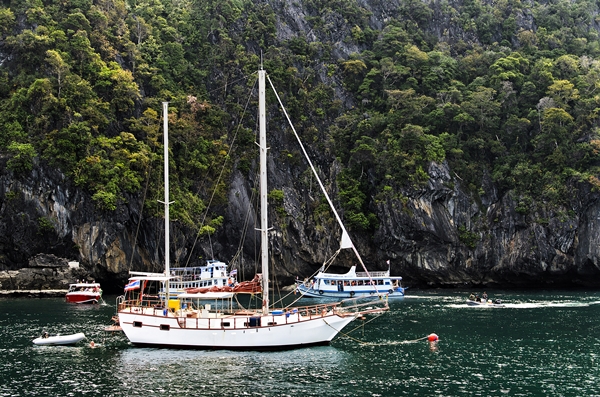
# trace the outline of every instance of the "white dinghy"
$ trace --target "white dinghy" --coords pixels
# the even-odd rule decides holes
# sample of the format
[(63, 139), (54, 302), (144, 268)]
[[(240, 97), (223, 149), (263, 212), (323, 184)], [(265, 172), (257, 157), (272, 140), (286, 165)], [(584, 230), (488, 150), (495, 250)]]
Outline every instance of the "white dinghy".
[(78, 333), (67, 335), (58, 335), (50, 336), (45, 331), (42, 336), (33, 340), (34, 345), (70, 345), (75, 344), (86, 338), (84, 333)]

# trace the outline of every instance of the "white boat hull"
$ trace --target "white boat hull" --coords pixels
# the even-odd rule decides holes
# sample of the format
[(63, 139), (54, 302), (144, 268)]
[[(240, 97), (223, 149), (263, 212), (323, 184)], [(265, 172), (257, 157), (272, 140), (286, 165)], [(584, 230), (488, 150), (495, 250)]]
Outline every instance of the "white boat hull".
[(338, 299), (359, 298), (376, 297), (379, 295), (385, 295), (390, 298), (404, 298), (404, 289), (400, 288), (396, 288), (388, 290), (382, 290), (376, 291), (373, 289), (366, 291), (348, 289), (344, 291), (332, 291), (325, 289), (316, 290), (310, 287), (307, 287), (303, 284), (298, 284), (297, 287), (298, 292), (305, 297), (318, 298), (333, 298)]
[(62, 335), (50, 336), (45, 338), (41, 337), (34, 339), (33, 342), (36, 345), (70, 345), (75, 344), (79, 342), (84, 339), (85, 339), (85, 335), (82, 333), (75, 333), (77, 334), (66, 335)]
[[(296, 313), (290, 315), (246, 316), (229, 316), (206, 318), (197, 318), (164, 316), (148, 314), (119, 312), (120, 325), (128, 338), (134, 345), (210, 349), (265, 350), (279, 350), (329, 344), (339, 331), (356, 318), (354, 315), (343, 316), (329, 313), (322, 316), (315, 315), (307, 319)], [(259, 317), (261, 326), (248, 326), (252, 321), (256, 322)]]

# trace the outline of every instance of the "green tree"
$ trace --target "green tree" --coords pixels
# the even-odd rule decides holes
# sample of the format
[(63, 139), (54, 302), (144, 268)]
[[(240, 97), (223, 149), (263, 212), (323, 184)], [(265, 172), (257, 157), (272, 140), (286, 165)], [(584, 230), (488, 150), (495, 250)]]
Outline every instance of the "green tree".
[(13, 142), (8, 145), (8, 149), (10, 157), (7, 163), (7, 168), (12, 171), (16, 173), (23, 173), (31, 171), (33, 167), (33, 161), (36, 155), (36, 152), (32, 144), (26, 143), (21, 143)]

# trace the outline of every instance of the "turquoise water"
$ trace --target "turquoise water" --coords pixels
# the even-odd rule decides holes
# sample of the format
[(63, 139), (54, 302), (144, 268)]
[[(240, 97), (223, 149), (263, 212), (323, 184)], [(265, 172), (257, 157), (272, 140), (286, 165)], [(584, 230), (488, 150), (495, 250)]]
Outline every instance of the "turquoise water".
[[(60, 298), (31, 299), (21, 298), (0, 298), (0, 396), (504, 396), (600, 396), (599, 367), (600, 293), (589, 291), (528, 292), (488, 291), (490, 298), (502, 298), (506, 307), (469, 307), (464, 303), (469, 291), (425, 291), (409, 290), (404, 300), (391, 302), (392, 311), (345, 336), (336, 338), (330, 346), (279, 352), (190, 351), (131, 347), (123, 336), (107, 334), (103, 331), (115, 311), (113, 298), (109, 297), (104, 305), (82, 306), (67, 304)], [(52, 334), (86, 333), (88, 340), (72, 347), (38, 347), (30, 343), (44, 328)], [(435, 345), (422, 339), (433, 332), (440, 337)], [(355, 321), (344, 332), (351, 331), (359, 322)], [(92, 339), (97, 347), (89, 347)]]

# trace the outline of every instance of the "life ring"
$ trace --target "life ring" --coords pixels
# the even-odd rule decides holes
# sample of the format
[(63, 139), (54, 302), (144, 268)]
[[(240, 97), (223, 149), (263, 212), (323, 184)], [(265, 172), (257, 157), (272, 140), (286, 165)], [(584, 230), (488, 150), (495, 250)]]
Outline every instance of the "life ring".
[(324, 291), (323, 293), (323, 290), (320, 290), (318, 291), (319, 295), (323, 295)]
[(355, 293), (354, 291), (350, 291), (350, 297), (354, 297)]
[(387, 291), (389, 292), (387, 293), (392, 294), (393, 293), (393, 289), (391, 289)]

